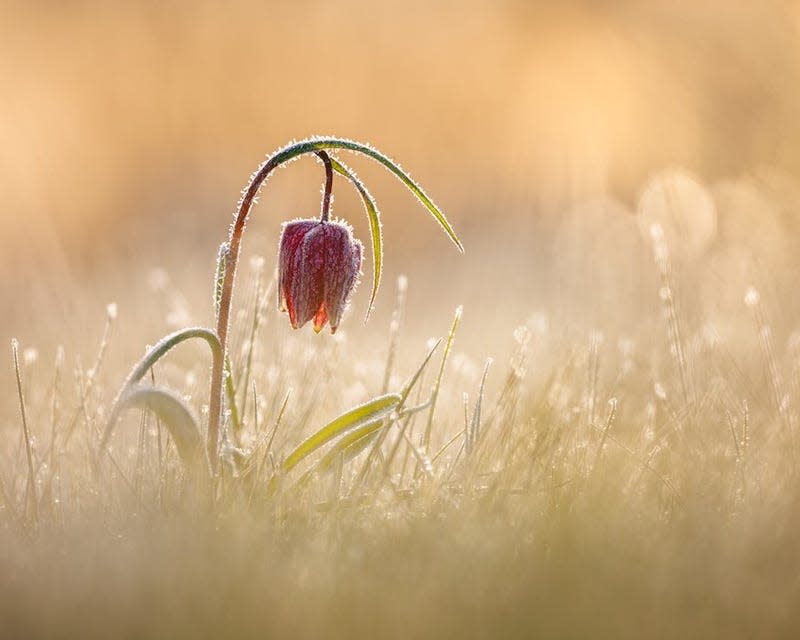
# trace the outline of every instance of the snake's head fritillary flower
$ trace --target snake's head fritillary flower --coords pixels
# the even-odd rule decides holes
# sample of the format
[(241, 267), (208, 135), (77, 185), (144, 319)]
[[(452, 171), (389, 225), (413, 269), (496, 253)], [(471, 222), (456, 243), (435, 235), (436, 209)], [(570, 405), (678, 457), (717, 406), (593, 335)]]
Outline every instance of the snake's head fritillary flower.
[(342, 221), (296, 220), (284, 224), (279, 247), (279, 307), (281, 311), (288, 311), (290, 323), (297, 330), (313, 318), (314, 330), (318, 333), (328, 322), (334, 334), (359, 276), (362, 257), (362, 243), (353, 237), (350, 226)]

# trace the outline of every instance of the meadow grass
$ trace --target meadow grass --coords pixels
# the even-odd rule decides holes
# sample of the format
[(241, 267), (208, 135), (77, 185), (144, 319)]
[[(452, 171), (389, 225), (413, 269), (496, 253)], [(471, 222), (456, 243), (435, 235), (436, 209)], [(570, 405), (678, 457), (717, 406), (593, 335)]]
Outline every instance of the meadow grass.
[[(610, 329), (573, 333), (567, 341), (538, 314), (516, 329), (511, 357), (491, 362), (470, 359), (460, 352), (461, 326), (471, 307), (459, 308), (429, 344), (404, 334), (407, 283), (400, 281), (391, 321), (369, 329), (370, 355), (353, 359), (348, 335), (314, 337), (310, 331), (287, 336), (275, 327), (286, 321), (273, 310), (274, 286), (263, 261), (255, 261), (240, 286), (229, 351), (234, 410), (224, 415), (219, 478), (211, 482), (187, 466), (160, 412), (126, 409), (104, 450), (100, 447), (111, 406), (126, 373), (108, 357), (126, 341), (113, 328), (125, 319), (111, 306), (90, 366), (70, 368), (62, 351), (51, 367), (22, 345), (13, 349), (18, 415), (4, 430), (0, 455), (0, 617), (3, 637), (605, 637), (614, 638), (793, 637), (797, 633), (800, 555), (796, 432), (800, 379), (792, 319), (776, 315), (756, 288), (742, 288), (736, 303), (744, 314), (710, 325), (692, 317), (698, 301), (690, 270), (668, 246), (669, 232), (651, 234), (653, 315), (630, 311), (637, 332), (621, 337)], [(207, 426), (208, 349), (186, 343), (175, 348), (142, 378), (149, 385), (169, 388)], [(395, 393), (388, 405), (368, 408), (339, 431), (334, 420), (352, 407)], [(334, 436), (302, 447), (327, 424)]]

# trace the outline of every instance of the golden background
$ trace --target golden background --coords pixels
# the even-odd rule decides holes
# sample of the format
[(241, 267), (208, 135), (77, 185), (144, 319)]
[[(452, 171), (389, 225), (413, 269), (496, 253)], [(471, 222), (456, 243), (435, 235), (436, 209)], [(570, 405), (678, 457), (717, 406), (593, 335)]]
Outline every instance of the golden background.
[[(0, 6), (0, 243), (5, 267), (0, 277), (5, 311), (0, 328), (29, 342), (64, 341), (90, 326), (96, 341), (106, 302), (117, 301), (132, 330), (155, 317), (147, 283), (153, 269), (164, 269), (187, 302), (189, 320), (210, 324), (209, 290), (216, 248), (223, 239), (241, 187), (266, 154), (292, 139), (323, 133), (372, 143), (409, 169), (447, 213), (468, 249), (461, 258), (403, 188), (366, 159), (345, 157), (367, 182), (383, 211), (386, 245), (385, 285), (378, 299), (378, 324), (389, 311), (396, 275), (410, 274), (412, 308), (426, 309), (418, 331), (445, 324), (457, 303), (466, 304), (465, 326), (508, 334), (534, 310), (590, 308), (589, 325), (610, 321), (602, 306), (609, 295), (627, 308), (653, 283), (635, 267), (648, 250), (630, 237), (639, 194), (651, 174), (680, 166), (704, 184), (744, 179), (793, 191), (800, 166), (798, 112), (800, 77), (800, 9), (796, 3), (735, 1), (565, 2), (208, 2), (3, 2)], [(273, 261), (280, 221), (317, 212), (321, 169), (307, 158), (278, 173), (262, 194), (244, 247)], [(740, 206), (739, 237), (763, 242), (759, 250), (771, 253), (770, 238), (786, 236), (794, 205), (780, 209), (767, 240), (749, 233), (763, 222), (759, 207)], [(363, 240), (368, 234), (359, 201), (347, 185), (337, 182), (335, 213), (350, 220)], [(599, 219), (572, 209), (598, 196), (607, 199)], [(365, 311), (365, 285), (354, 300), (354, 318)], [(53, 329), (45, 339), (36, 329), (42, 322)]]

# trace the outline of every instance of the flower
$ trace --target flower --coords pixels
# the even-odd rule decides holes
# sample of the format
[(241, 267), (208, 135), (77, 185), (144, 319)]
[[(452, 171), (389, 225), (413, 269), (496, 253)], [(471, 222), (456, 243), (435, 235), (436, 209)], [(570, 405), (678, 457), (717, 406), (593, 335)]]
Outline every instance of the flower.
[(291, 325), (297, 330), (313, 318), (314, 330), (318, 333), (328, 321), (334, 334), (349, 297), (357, 282), (360, 271), (362, 255), (362, 243), (354, 238), (350, 227), (342, 221), (299, 220), (284, 223), (279, 250), (279, 310), (288, 312)]

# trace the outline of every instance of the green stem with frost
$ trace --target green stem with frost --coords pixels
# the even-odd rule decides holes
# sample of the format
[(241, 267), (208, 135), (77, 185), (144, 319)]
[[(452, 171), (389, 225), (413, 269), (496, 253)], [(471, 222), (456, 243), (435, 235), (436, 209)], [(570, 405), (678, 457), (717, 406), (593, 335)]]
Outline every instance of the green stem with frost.
[(242, 238), (248, 216), (259, 190), (274, 169), (304, 154), (321, 152), (327, 150), (347, 150), (365, 155), (380, 163), (396, 176), (409, 189), (434, 217), (459, 250), (463, 252), (463, 246), (445, 216), (426, 193), (392, 160), (370, 146), (348, 140), (336, 138), (312, 138), (291, 144), (279, 150), (266, 160), (253, 175), (240, 201), (230, 230), (227, 251), (225, 257), (225, 268), (219, 300), (216, 331), (221, 347), (222, 357), (215, 359), (212, 369), (209, 406), (208, 451), (212, 471), (216, 473), (218, 462), (218, 443), (222, 411), (224, 367), (227, 345), (232, 297)]

